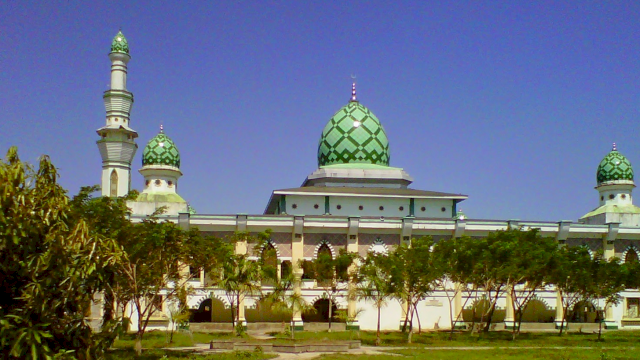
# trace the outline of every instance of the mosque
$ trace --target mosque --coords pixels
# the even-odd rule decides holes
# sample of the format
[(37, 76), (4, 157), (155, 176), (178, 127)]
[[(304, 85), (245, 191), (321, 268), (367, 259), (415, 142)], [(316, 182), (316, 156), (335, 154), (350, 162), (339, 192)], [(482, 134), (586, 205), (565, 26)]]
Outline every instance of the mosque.
[[(300, 187), (274, 190), (268, 200), (263, 214), (248, 215), (242, 214), (217, 215), (197, 214), (177, 192), (181, 175), (179, 148), (161, 128), (159, 134), (148, 141), (142, 153), (143, 189), (137, 199), (129, 203), (133, 221), (139, 221), (163, 205), (167, 208), (167, 218), (185, 229), (196, 227), (204, 233), (224, 237), (239, 231), (259, 232), (271, 228), (272, 236), (264, 251), (269, 251), (280, 274), (292, 270), (303, 277), (298, 287), (305, 300), (320, 310), (314, 314), (294, 313), (294, 326), (301, 329), (308, 323), (326, 320), (327, 294), (312, 280), (306, 279), (296, 264), (302, 259), (313, 259), (323, 252), (334, 255), (341, 249), (365, 255), (370, 251), (384, 252), (414, 237), (429, 235), (436, 241), (459, 236), (483, 237), (493, 231), (511, 227), (539, 228), (542, 235), (556, 238), (559, 244), (587, 247), (591, 251), (603, 251), (606, 257), (618, 257), (624, 261), (637, 261), (640, 253), (640, 209), (633, 204), (634, 173), (630, 163), (614, 146), (597, 167), (598, 206), (577, 221), (557, 221), (541, 222), (506, 220), (470, 220), (457, 207), (468, 195), (411, 189), (412, 177), (403, 169), (390, 166), (390, 144), (380, 120), (358, 100), (354, 83), (349, 101), (330, 118), (320, 137), (317, 158), (318, 168), (304, 179)], [(126, 87), (129, 46), (121, 31), (113, 39), (109, 57), (111, 61), (111, 86), (103, 95), (107, 123), (96, 131), (100, 137), (97, 143), (102, 159), (102, 196), (125, 196), (131, 189), (131, 165), (137, 151), (137, 132), (131, 127), (130, 114), (134, 98)], [(224, 293), (212, 286), (207, 274), (194, 270), (190, 282), (193, 290), (187, 302), (194, 315), (192, 322), (230, 322), (229, 303)], [(602, 311), (600, 304), (581, 304), (573, 310), (569, 320), (576, 322), (595, 322), (598, 316), (604, 316), (607, 328), (640, 326), (640, 291), (627, 289), (621, 293), (623, 299), (620, 304)], [(460, 297), (451, 301), (443, 294), (436, 292), (417, 307), (423, 328), (448, 328), (450, 309), (468, 319), (473, 303), (463, 307)], [(525, 322), (560, 324), (563, 314), (558, 295), (552, 290), (538, 293), (530, 312), (525, 311)], [(371, 303), (350, 299), (343, 294), (336, 299), (336, 310), (345, 312), (356, 321), (346, 323), (347, 328), (371, 330), (376, 328), (375, 308)], [(240, 322), (283, 322), (283, 318), (261, 307), (257, 299), (247, 298), (240, 310)], [(397, 329), (404, 319), (402, 305), (391, 301), (384, 309), (381, 329)], [(502, 298), (497, 313), (498, 321), (513, 325), (514, 313)], [(161, 312), (153, 319), (160, 327), (167, 325), (167, 317)], [(237, 251), (253, 253), (251, 244), (243, 244)]]

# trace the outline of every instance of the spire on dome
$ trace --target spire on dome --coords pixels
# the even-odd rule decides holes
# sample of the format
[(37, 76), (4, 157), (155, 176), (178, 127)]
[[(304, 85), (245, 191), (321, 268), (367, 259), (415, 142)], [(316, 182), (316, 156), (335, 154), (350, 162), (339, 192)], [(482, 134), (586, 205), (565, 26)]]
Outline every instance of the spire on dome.
[(614, 142), (612, 147), (612, 151), (617, 151), (617, 147), (615, 142)]
[(355, 80), (352, 84), (352, 92), (350, 100), (350, 102), (356, 102), (358, 101), (356, 95), (356, 85)]
[(160, 133), (164, 133), (163, 129), (163, 125), (161, 123), (160, 128)]

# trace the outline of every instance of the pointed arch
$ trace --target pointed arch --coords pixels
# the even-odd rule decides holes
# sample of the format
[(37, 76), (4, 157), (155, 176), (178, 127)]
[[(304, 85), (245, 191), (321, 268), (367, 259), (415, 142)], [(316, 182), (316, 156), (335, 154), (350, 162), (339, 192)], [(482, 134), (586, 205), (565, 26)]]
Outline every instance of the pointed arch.
[(336, 253), (336, 252), (332, 245), (325, 239), (322, 239), (318, 244), (314, 250), (314, 258), (318, 258), (318, 255), (320, 255), (324, 252), (328, 252), (331, 256), (331, 257), (335, 259)]
[(118, 195), (118, 175), (115, 169), (113, 169), (110, 175), (110, 192), (109, 192), (111, 197), (117, 197)]
[(625, 263), (638, 262), (639, 258), (640, 252), (636, 246), (632, 245), (629, 245), (622, 254), (622, 258), (624, 262)]

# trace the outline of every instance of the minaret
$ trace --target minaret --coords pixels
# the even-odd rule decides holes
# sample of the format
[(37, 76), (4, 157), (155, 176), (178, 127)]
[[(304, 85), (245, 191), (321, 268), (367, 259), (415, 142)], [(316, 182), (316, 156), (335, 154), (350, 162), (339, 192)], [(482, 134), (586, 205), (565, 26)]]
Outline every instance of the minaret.
[(177, 193), (178, 181), (182, 174), (180, 170), (180, 154), (176, 145), (164, 132), (162, 125), (158, 134), (148, 142), (144, 149), (142, 157), (142, 167), (139, 171), (143, 176), (145, 180), (144, 189), (134, 201), (127, 202), (133, 214), (140, 215), (149, 215), (153, 213), (160, 207), (165, 207), (165, 215), (176, 215), (189, 211), (187, 202)]
[(131, 190), (131, 163), (138, 147), (134, 139), (138, 137), (138, 133), (129, 127), (131, 108), (134, 100), (131, 92), (127, 91), (126, 85), (127, 75), (127, 64), (131, 58), (127, 41), (120, 30), (113, 40), (109, 57), (111, 61), (111, 78), (110, 89), (104, 92), (103, 98), (106, 110), (106, 125), (96, 131), (102, 137), (97, 142), (102, 159), (102, 195), (116, 197), (124, 196)]
[(634, 173), (630, 162), (625, 156), (618, 152), (616, 144), (614, 143), (611, 151), (603, 159), (600, 163), (597, 170), (597, 185), (595, 189), (598, 191), (599, 199), (599, 207), (582, 217), (579, 221), (589, 224), (596, 224), (619, 223), (623, 226), (640, 226), (640, 210), (637, 206), (633, 205), (632, 192), (635, 187), (634, 180)]

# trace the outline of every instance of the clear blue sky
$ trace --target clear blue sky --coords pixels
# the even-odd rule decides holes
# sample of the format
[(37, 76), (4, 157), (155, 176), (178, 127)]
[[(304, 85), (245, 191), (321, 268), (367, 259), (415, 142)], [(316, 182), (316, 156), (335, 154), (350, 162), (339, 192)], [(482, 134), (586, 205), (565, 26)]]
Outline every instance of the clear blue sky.
[(141, 189), (144, 181), (139, 173), (142, 149), (162, 124), (181, 150), (183, 175), (178, 192), (201, 213), (262, 213), (272, 190), (298, 186), (316, 167), (316, 147), (325, 123), (350, 97), (350, 74), (357, 74), (359, 100), (379, 117), (391, 141), (391, 165), (405, 168), (414, 178), (413, 188), (467, 194), (470, 198), (459, 206), (472, 218), (539, 220), (577, 219), (598, 205), (594, 172), (614, 140), (640, 173), (639, 107), (640, 103), (640, 1), (461, 2), (410, 1), (244, 2), (148, 2), (4, 1), (0, 6), (0, 152), (16, 144), (23, 159), (34, 163), (41, 154), (49, 154), (60, 170), (62, 184), (73, 194), (82, 186), (99, 183), (101, 163), (95, 130), (104, 124), (102, 92), (108, 88), (110, 65), (107, 55), (113, 37), (121, 26), (131, 48), (128, 88), (136, 95), (130, 124), (141, 135), (134, 165), (133, 188)]

